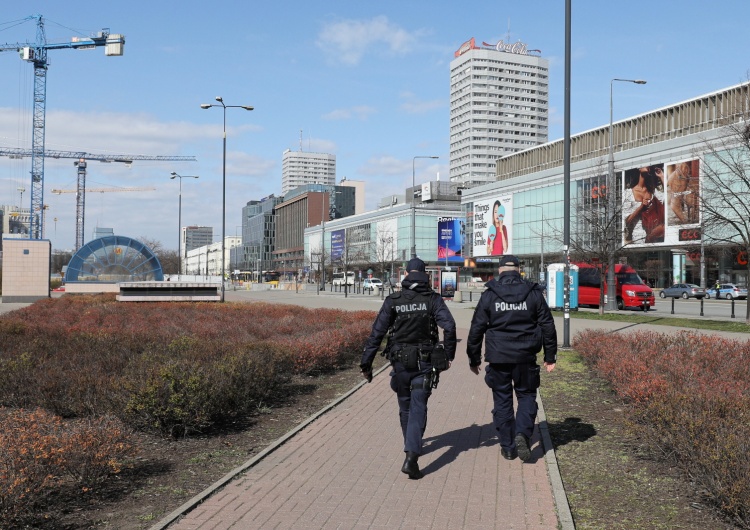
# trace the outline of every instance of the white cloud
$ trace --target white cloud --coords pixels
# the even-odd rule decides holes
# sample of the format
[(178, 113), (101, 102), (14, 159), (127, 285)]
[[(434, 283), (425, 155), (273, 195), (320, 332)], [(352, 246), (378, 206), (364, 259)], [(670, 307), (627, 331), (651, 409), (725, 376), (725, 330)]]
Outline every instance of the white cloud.
[[(91, 193), (86, 195), (84, 239), (89, 241), (95, 226), (115, 228), (115, 233), (135, 237), (145, 236), (163, 242), (167, 248), (177, 248), (178, 228), (178, 184), (168, 177), (171, 170), (183, 175), (199, 175), (199, 180), (182, 182), (182, 223), (214, 226), (217, 235), (221, 227), (222, 195), (222, 123), (205, 125), (182, 121), (165, 122), (147, 113), (77, 112), (51, 110), (46, 113), (46, 150), (83, 151), (90, 153), (165, 156), (196, 156), (196, 162), (136, 161), (132, 164), (88, 162), (86, 187), (152, 187), (156, 190), (122, 193)], [(262, 129), (252, 124), (227, 127), (228, 142), (226, 180), (227, 234), (235, 234), (235, 226), (241, 222), (239, 213), (249, 198), (264, 196), (273, 191), (268, 183), (280, 181), (280, 155), (268, 157), (248, 154), (244, 150), (253, 139), (251, 134)], [(71, 160), (46, 157), (45, 162), (44, 202), (48, 207), (45, 232), (55, 249), (72, 248), (75, 241), (75, 216), (76, 202), (74, 193), (52, 194), (51, 189), (75, 189), (78, 171)], [(13, 160), (0, 156), (0, 202), (18, 203), (20, 199), (15, 187), (28, 184), (30, 159)], [(0, 107), (0, 145), (30, 149), (31, 137), (27, 127), (18, 127), (18, 110)], [(28, 207), (28, 192), (23, 195), (24, 206)]]
[(415, 43), (417, 34), (413, 34), (389, 21), (386, 16), (378, 16), (369, 20), (343, 20), (325, 25), (319, 35), (316, 44), (328, 57), (331, 61), (351, 66), (357, 65), (366, 53), (383, 48), (390, 54), (406, 54)]
[(372, 107), (364, 105), (360, 105), (345, 109), (337, 109), (323, 115), (322, 118), (329, 121), (344, 120), (348, 120), (354, 118), (358, 119), (362, 121), (366, 120), (371, 115), (377, 111)]

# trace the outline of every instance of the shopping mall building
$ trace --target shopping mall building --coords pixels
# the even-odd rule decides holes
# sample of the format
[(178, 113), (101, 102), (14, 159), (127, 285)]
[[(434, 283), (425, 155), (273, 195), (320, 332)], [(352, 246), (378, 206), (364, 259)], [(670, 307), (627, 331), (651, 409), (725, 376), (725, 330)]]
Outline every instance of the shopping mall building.
[[(618, 227), (612, 230), (623, 244), (615, 260), (631, 264), (652, 287), (665, 287), (676, 281), (711, 284), (717, 281), (747, 285), (747, 254), (735, 245), (718, 243), (704, 221), (701, 199), (708, 196), (706, 169), (716, 162), (716, 156), (710, 152), (709, 144), (727, 136), (726, 125), (740, 123), (749, 116), (750, 83), (744, 83), (613, 123), (611, 137), (609, 124), (570, 137), (570, 225), (570, 239), (591, 237), (592, 227), (587, 225), (592, 208), (605, 212), (609, 153), (614, 152), (613, 182), (617, 201), (608, 206), (618, 220)], [(522, 257), (525, 276), (535, 280), (540, 278), (540, 263), (561, 263), (564, 259), (564, 139), (525, 149), (499, 159), (496, 168), (497, 181), (462, 191), (462, 215), (465, 219), (464, 256), (471, 267), (491, 270), (493, 266), (487, 259), (507, 252)], [(705, 271), (701, 279), (701, 260)]]

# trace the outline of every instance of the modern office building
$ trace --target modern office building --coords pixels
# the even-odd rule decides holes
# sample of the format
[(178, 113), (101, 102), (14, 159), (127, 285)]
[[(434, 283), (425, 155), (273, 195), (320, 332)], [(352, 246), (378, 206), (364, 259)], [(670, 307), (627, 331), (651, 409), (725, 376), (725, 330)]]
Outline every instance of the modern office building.
[(357, 215), (365, 213), (365, 181), (349, 180), (344, 176), (339, 183), (339, 186), (351, 187), (355, 190), (354, 192), (355, 202), (353, 215)]
[(186, 227), (181, 227), (183, 260), (184, 260), (189, 251), (209, 245), (213, 242), (213, 228), (205, 226), (184, 226)]
[[(328, 272), (341, 271), (357, 271), (364, 276), (370, 268), (380, 275), (385, 269), (398, 270), (410, 259), (412, 242), (412, 203), (403, 201), (403, 195), (398, 195), (402, 200), (369, 212), (326, 222), (324, 227), (319, 224), (311, 226), (304, 231), (304, 267), (316, 281), (320, 276), (322, 262)], [(463, 220), (460, 214), (459, 184), (442, 181), (431, 181), (406, 190), (406, 195), (414, 196), (414, 243), (417, 255), (431, 266), (462, 266), (464, 261), (461, 251), (463, 244)], [(385, 205), (393, 200), (390, 196), (380, 202)]]
[[(748, 285), (747, 254), (740, 241), (733, 242), (708, 223), (704, 209), (708, 206), (719, 212), (735, 213), (738, 219), (745, 217), (744, 210), (731, 208), (733, 199), (740, 202), (749, 190), (731, 170), (718, 164), (720, 157), (729, 155), (740, 161), (744, 155), (726, 127), (740, 123), (745, 128), (750, 117), (750, 82), (741, 84), (615, 122), (611, 132), (608, 124), (570, 137), (570, 185), (569, 222), (571, 249), (592, 236), (594, 219), (609, 216), (607, 207), (617, 225), (612, 235), (620, 249), (615, 262), (631, 264), (651, 287), (666, 287), (674, 283), (693, 283), (706, 286), (716, 281)], [(560, 139), (504, 157), (497, 162), (496, 182), (462, 191), (462, 209), (466, 218), (467, 246), (464, 251), (480, 267), (492, 270), (497, 260), (496, 254), (511, 253), (522, 258), (524, 271), (529, 278), (539, 279), (539, 264), (562, 263), (565, 258), (563, 251), (565, 206), (564, 140)], [(614, 160), (613, 189), (608, 189), (608, 161), (611, 148)]]
[(326, 186), (318, 184), (309, 184), (297, 188), (284, 196), (284, 201), (276, 207), (276, 235), (273, 256), (275, 268), (288, 275), (304, 273), (305, 267), (304, 244), (304, 234), (307, 227), (318, 225), (336, 219), (348, 217), (354, 214), (356, 201), (356, 188), (349, 186)]
[(299, 151), (295, 152), (288, 149), (283, 153), (282, 166), (282, 196), (303, 185), (312, 184), (335, 185), (336, 173), (336, 160), (335, 155), (320, 153), (303, 152)]
[(241, 246), (234, 249), (231, 258), (231, 268), (243, 271), (256, 271), (271, 270), (275, 268), (273, 264), (273, 253), (275, 246), (276, 223), (275, 212), (275, 207), (283, 201), (283, 197), (277, 197), (273, 194), (258, 200), (249, 201), (242, 211), (242, 231)]
[[(184, 266), (186, 274), (194, 276), (217, 277), (221, 277), (222, 267), (221, 256), (222, 246), (221, 242), (215, 242), (188, 251), (185, 259)], [(223, 268), (226, 274), (230, 275), (232, 271), (231, 266), (231, 258), (233, 251), (241, 245), (241, 238), (238, 236), (225, 236), (224, 261)]]
[(456, 51), (450, 65), (450, 180), (470, 187), (495, 180), (495, 164), (498, 159), (511, 153), (546, 143), (548, 139), (549, 79), (549, 62), (540, 56), (540, 50), (529, 50), (526, 44), (520, 42), (477, 45), (472, 37)]

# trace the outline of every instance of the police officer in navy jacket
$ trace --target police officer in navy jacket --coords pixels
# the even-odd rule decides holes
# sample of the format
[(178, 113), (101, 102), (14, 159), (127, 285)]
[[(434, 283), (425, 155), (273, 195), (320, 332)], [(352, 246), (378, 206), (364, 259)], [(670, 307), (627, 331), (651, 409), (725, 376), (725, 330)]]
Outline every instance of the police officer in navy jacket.
[(416, 257), (408, 262), (407, 268), (408, 274), (402, 282), (402, 289), (386, 298), (374, 323), (363, 353), (360, 366), (364, 376), (369, 382), (372, 378), (372, 362), (386, 334), (390, 332), (386, 354), (392, 365), (390, 384), (397, 396), (406, 457), (401, 470), (412, 479), (420, 479), (423, 475), (418, 466), (417, 460), (422, 451), (422, 441), (427, 419), (427, 402), (436, 383), (436, 374), (433, 370), (432, 357), (439, 341), (437, 326), (443, 329), (443, 347), (448, 360), (446, 370), (454, 358), (456, 346), (456, 324), (449, 310), (440, 295), (431, 289), (424, 262)]
[[(493, 421), (497, 431), (503, 457), (512, 461), (518, 456), (525, 462), (531, 458), (530, 439), (532, 435), (537, 411), (536, 397), (540, 379), (540, 368), (536, 362), (538, 353), (544, 349), (544, 366), (549, 373), (555, 368), (557, 349), (557, 336), (553, 318), (540, 286), (521, 277), (518, 257), (505, 255), (500, 258), (499, 277), (489, 281), (475, 309), (467, 342), (467, 350), (471, 370), (478, 375), (481, 363), (482, 339), (485, 343), (485, 382), (493, 390)], [(517, 410), (515, 414), (513, 408), (513, 390), (517, 400)]]

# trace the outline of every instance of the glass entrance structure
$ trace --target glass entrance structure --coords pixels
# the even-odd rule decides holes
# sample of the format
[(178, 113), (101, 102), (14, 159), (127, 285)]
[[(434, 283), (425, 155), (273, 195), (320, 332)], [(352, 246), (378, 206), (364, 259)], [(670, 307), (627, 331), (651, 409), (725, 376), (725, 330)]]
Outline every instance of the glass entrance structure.
[(163, 273), (161, 265), (155, 254), (143, 243), (125, 236), (107, 236), (90, 241), (85, 244), (75, 253), (67, 267), (64, 280), (66, 283), (73, 282), (93, 282), (114, 283), (124, 281), (163, 281)]

